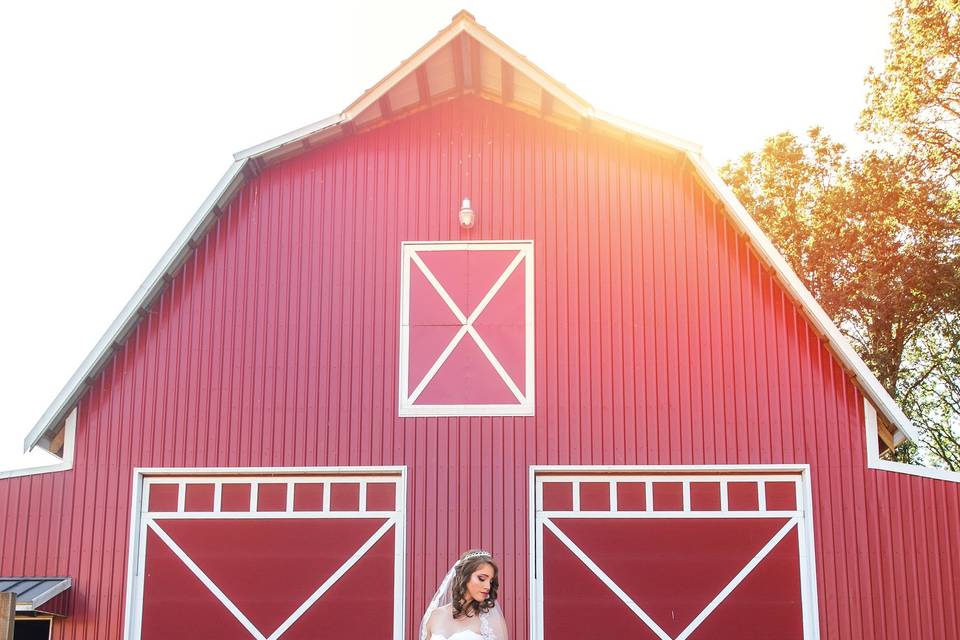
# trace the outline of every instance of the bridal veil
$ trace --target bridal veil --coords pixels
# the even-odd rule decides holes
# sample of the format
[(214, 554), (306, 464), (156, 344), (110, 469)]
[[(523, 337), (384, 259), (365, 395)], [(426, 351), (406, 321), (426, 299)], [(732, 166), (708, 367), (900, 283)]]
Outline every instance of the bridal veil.
[[(419, 635), (419, 640), (430, 640), (427, 636), (427, 628), (431, 618), (438, 610), (443, 610), (452, 604), (452, 590), (454, 578), (460, 565), (471, 558), (482, 557), (492, 558), (489, 553), (479, 551), (466, 554), (452, 566), (441, 581), (421, 620)], [(486, 611), (479, 614), (480, 631), (479, 636), (484, 640), (507, 640), (506, 624), (499, 602), (494, 602), (493, 606)], [(435, 617), (431, 633), (440, 635), (446, 639), (451, 638), (454, 634), (463, 632), (465, 619), (455, 620), (452, 615), (445, 615), (440, 611)]]

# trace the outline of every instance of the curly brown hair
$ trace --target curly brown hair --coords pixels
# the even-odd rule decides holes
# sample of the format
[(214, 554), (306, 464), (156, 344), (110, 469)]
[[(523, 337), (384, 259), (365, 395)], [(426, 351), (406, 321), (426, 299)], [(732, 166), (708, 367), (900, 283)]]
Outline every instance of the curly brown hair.
[[(499, 584), (498, 576), (499, 568), (491, 555), (475, 555), (465, 560), (464, 558), (472, 554), (483, 553), (476, 550), (471, 550), (464, 553), (458, 562), (451, 587), (453, 614), (454, 619), (474, 616), (482, 613), (486, 613), (495, 606)], [(493, 569), (493, 574), (490, 581), (490, 589), (487, 599), (482, 602), (475, 601), (465, 602), (468, 582), (475, 571), (484, 564), (490, 565)]]

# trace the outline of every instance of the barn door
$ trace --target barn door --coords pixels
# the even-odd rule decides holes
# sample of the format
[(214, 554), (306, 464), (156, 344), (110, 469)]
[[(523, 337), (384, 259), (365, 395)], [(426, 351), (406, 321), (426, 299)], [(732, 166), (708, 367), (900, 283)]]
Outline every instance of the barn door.
[(143, 477), (139, 512), (129, 637), (144, 640), (187, 637), (211, 639), (297, 640), (324, 637), (351, 637), (357, 620), (362, 620), (367, 638), (402, 638), (403, 566), (403, 483), (401, 474), (363, 475), (329, 473), (294, 475), (176, 476)]
[(679, 472), (591, 473), (579, 468), (577, 473), (543, 470), (534, 474), (534, 565), (532, 637), (537, 639), (632, 638), (647, 640), (747, 640), (751, 639), (808, 640), (817, 637), (809, 516), (805, 509), (807, 486), (802, 467), (793, 472), (778, 469), (732, 472), (694, 468)]

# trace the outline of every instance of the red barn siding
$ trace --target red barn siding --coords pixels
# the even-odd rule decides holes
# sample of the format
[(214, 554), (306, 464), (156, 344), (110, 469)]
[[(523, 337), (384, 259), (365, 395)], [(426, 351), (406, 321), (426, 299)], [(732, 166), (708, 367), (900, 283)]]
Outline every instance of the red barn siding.
[[(502, 594), (514, 638), (527, 637), (528, 467), (533, 464), (687, 464), (808, 463), (812, 466), (819, 613), (823, 638), (960, 638), (960, 503), (956, 484), (866, 470), (862, 397), (767, 269), (677, 158), (597, 134), (570, 131), (479, 99), (464, 98), (315, 150), (267, 170), (244, 188), (80, 403), (74, 471), (0, 481), (1, 575), (72, 575), (71, 616), (56, 626), (58, 639), (119, 638), (122, 634), (132, 469), (137, 466), (238, 466), (409, 465), (407, 623), (411, 634), (442, 573), (463, 548), (490, 548), (502, 562)], [(537, 414), (530, 418), (396, 418), (400, 242), (458, 239), (531, 239), (535, 241)], [(455, 218), (461, 197), (470, 197), (479, 216), (474, 231), (461, 231)]]

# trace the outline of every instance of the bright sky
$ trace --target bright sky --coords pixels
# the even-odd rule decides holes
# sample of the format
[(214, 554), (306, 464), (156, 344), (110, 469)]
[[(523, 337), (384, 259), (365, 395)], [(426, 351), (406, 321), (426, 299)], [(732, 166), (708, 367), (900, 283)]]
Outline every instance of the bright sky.
[(89, 0), (82, 2), (6, 2), (0, 9), (0, 221), (0, 400), (0, 469), (43, 464), (47, 459), (20, 455), (22, 440), (230, 164), (231, 153), (338, 112), (445, 26), (461, 7), (471, 11), (484, 26), (599, 109), (702, 143), (708, 158), (717, 166), (785, 129), (800, 131), (819, 123), (840, 140), (856, 143), (855, 123), (863, 102), (863, 78), (869, 66), (881, 64), (892, 0), (864, 0), (632, 2), (597, 0), (587, 3), (465, 2), (374, 2), (108, 2)]

